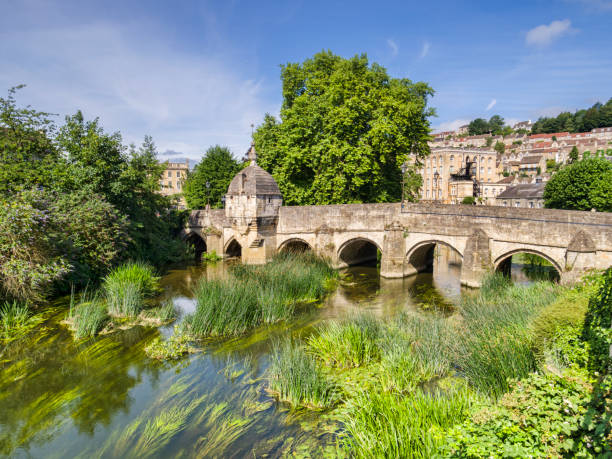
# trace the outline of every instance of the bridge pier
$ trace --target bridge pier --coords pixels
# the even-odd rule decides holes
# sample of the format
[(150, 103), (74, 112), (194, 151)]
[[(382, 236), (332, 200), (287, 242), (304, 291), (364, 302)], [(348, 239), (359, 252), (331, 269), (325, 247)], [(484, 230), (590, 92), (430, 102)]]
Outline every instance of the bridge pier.
[(380, 273), (381, 277), (390, 278), (401, 278), (406, 276), (405, 272), (405, 256), (404, 251), (405, 241), (403, 235), (403, 227), (398, 223), (393, 223), (385, 229), (382, 253)]
[(475, 229), (467, 240), (464, 252), (460, 280), (461, 284), (470, 287), (480, 287), (483, 278), (492, 268), (490, 246), (490, 238), (482, 229)]

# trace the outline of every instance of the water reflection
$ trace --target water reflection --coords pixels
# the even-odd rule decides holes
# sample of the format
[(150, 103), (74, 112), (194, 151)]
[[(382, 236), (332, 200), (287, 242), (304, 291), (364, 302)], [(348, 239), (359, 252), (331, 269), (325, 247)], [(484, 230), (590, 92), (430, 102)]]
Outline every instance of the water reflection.
[[(462, 293), (459, 281), (460, 261), (449, 249), (439, 247), (432, 272), (404, 279), (380, 279), (377, 267), (355, 267), (344, 270), (338, 288), (320, 304), (304, 305), (295, 320), (258, 329), (244, 337), (203, 343), (200, 351), (177, 363), (161, 363), (147, 359), (142, 348), (159, 333), (170, 333), (171, 326), (160, 330), (139, 327), (75, 344), (70, 334), (58, 323), (66, 314), (65, 308), (56, 312), (34, 336), (4, 350), (0, 359), (0, 455), (21, 457), (131, 457), (220, 456), (237, 457), (266, 455), (273, 457), (304, 453), (321, 457), (332, 447), (337, 427), (324, 417), (314, 413), (295, 415), (266, 392), (264, 375), (272, 342), (289, 334), (300, 335), (310, 333), (315, 325), (323, 321), (366, 311), (385, 317), (406, 309), (421, 311), (428, 304), (453, 304)], [(188, 266), (172, 268), (163, 278), (164, 298), (169, 298), (185, 314), (195, 310), (192, 289), (201, 277), (212, 279), (228, 276), (228, 264), (216, 263), (204, 267)]]

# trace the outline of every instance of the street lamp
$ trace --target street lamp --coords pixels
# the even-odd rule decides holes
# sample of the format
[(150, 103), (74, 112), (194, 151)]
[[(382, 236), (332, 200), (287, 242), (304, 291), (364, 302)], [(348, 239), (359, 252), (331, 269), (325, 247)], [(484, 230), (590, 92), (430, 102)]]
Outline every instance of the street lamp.
[(404, 191), (405, 183), (405, 175), (407, 168), (406, 164), (404, 162), (401, 166), (402, 178), (402, 187), (401, 206), (402, 210), (404, 207), (404, 201), (405, 195)]
[(440, 178), (440, 175), (438, 171), (435, 171), (434, 175), (435, 193), (435, 201), (439, 200), (438, 199), (438, 190), (439, 184), (438, 182)]
[(210, 208), (209, 202), (209, 198), (210, 182), (207, 180), (205, 183), (205, 184), (207, 191), (207, 210), (211, 209)]

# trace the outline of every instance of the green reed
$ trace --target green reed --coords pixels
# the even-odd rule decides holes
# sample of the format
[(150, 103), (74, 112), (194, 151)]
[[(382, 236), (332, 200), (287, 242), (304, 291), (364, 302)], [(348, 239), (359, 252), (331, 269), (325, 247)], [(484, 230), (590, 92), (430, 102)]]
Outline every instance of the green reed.
[(378, 341), (382, 331), (381, 322), (367, 313), (353, 318), (342, 321), (331, 321), (320, 327), (317, 333), (308, 339), (308, 346), (314, 355), (330, 366), (349, 368), (361, 366), (377, 360), (380, 356), (380, 349)]
[(28, 333), (29, 331), (42, 321), (43, 318), (33, 315), (30, 311), (27, 305), (19, 303), (15, 301), (11, 302), (7, 301), (0, 305), (0, 341), (8, 342), (21, 337)]
[(68, 318), (71, 323), (75, 339), (80, 339), (95, 336), (99, 331), (103, 329), (108, 319), (106, 308), (104, 301), (97, 292), (92, 292), (85, 290), (77, 303), (74, 299), (74, 296), (71, 296), (70, 308)]
[(275, 345), (272, 353), (269, 371), (270, 377), (270, 388), (279, 394), (279, 398), (290, 402), (295, 406), (304, 406), (316, 408), (326, 408), (335, 404), (338, 400), (337, 389), (334, 383), (325, 376), (318, 367), (314, 357), (307, 353), (304, 347), (287, 340)]
[(407, 396), (376, 390), (360, 391), (347, 402), (342, 418), (347, 434), (344, 443), (350, 450), (350, 457), (365, 458), (385, 458), (394, 457), (427, 458), (433, 457), (444, 438), (443, 430), (463, 420), (475, 398), (466, 387), (462, 386), (449, 391), (428, 393), (418, 390)]
[(201, 280), (194, 291), (198, 303), (195, 313), (187, 318), (191, 333), (197, 336), (222, 336), (239, 335), (259, 325), (274, 323), (294, 316), (296, 306), (299, 302), (320, 299), (326, 291), (326, 283), (338, 276), (325, 261), (308, 254), (277, 255), (269, 264), (256, 266), (238, 265), (233, 268), (228, 280)]
[(121, 317), (133, 317), (137, 316), (144, 304), (145, 299), (152, 296), (159, 291), (159, 277), (155, 276), (154, 269), (150, 265), (138, 262), (132, 262), (123, 265), (115, 269), (104, 278), (103, 287), (108, 305), (108, 310), (111, 315)]

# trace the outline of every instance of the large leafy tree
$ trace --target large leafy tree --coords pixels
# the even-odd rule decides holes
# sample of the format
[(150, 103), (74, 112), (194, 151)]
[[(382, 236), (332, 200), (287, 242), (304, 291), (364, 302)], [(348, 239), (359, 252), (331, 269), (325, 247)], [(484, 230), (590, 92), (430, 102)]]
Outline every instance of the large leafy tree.
[(589, 158), (574, 162), (562, 168), (552, 176), (551, 180), (547, 183), (544, 192), (545, 207), (572, 210), (589, 210), (593, 209), (603, 212), (612, 212), (612, 163), (600, 158)]
[[(227, 191), (229, 184), (234, 176), (240, 171), (241, 165), (235, 160), (227, 147), (223, 147), (218, 144), (209, 148), (200, 162), (189, 175), (183, 187), (183, 193), (189, 207), (193, 209), (204, 208), (209, 200), (211, 207), (221, 208), (221, 198)], [(206, 182), (209, 182), (209, 188), (206, 187)]]
[(401, 196), (401, 165), (411, 157), (418, 162), (429, 153), (428, 143), (430, 128), (429, 118), (435, 114), (427, 105), (427, 99), (434, 91), (425, 83), (390, 77), (381, 65), (369, 63), (365, 55), (345, 59), (328, 51), (319, 53), (301, 63), (289, 63), (281, 67), (283, 99), (279, 121), (268, 114), (254, 135), (258, 156), (258, 164), (271, 173), (278, 183), (286, 203), (294, 205), (398, 201)]
[(532, 131), (534, 134), (541, 133), (550, 133), (567, 131), (572, 132), (582, 132), (589, 131), (594, 128), (612, 126), (612, 97), (604, 104), (598, 102), (588, 109), (583, 109), (579, 110), (574, 113), (564, 112), (555, 117), (541, 117), (533, 124)]

